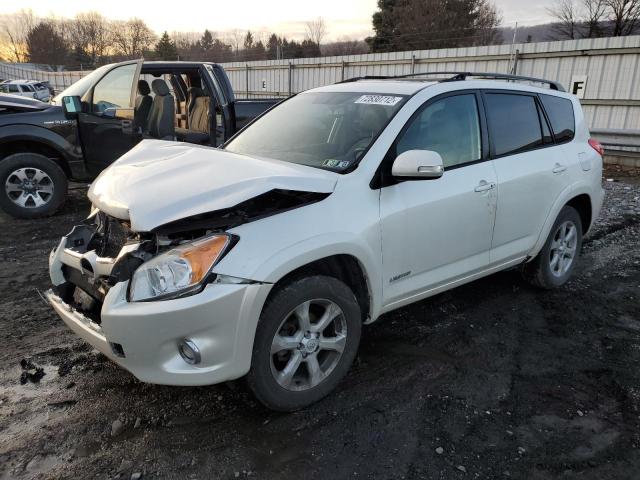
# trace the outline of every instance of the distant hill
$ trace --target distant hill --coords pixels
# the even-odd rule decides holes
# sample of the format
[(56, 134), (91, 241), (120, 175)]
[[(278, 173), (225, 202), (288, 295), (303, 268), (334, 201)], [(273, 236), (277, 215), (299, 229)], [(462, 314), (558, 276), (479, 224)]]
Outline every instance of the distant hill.
[[(567, 40), (568, 38), (558, 33), (556, 27), (558, 23), (547, 23), (530, 26), (518, 26), (515, 43), (521, 43), (542, 42), (560, 40)], [(514, 27), (499, 27), (502, 39), (502, 43), (507, 44), (512, 42), (514, 31)], [(607, 34), (611, 29), (611, 22), (601, 22), (601, 30), (606, 34), (601, 36), (608, 36)], [(635, 28), (634, 34), (640, 34), (640, 23)], [(576, 38), (583, 38), (581, 35)]]

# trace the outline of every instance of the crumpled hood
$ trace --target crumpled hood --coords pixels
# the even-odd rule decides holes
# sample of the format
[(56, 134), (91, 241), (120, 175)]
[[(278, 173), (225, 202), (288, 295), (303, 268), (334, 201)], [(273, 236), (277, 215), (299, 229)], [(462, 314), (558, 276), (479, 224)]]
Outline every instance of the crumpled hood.
[(333, 191), (338, 177), (337, 173), (281, 161), (244, 156), (209, 147), (203, 147), (183, 143), (154, 140), (144, 140), (101, 173), (91, 186), (88, 195), (94, 206), (111, 216), (130, 221), (132, 230), (140, 232), (152, 230), (161, 225), (190, 216), (232, 207), (242, 202), (275, 189), (328, 193)]

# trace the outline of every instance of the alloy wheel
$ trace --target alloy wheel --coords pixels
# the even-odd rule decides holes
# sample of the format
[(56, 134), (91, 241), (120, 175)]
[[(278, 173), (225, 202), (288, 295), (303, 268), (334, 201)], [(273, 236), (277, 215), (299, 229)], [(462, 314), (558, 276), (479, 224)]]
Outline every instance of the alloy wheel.
[(326, 299), (313, 299), (300, 304), (283, 319), (272, 341), (270, 354), (272, 375), (280, 386), (290, 391), (304, 391), (316, 386), (329, 376), (338, 364), (346, 346), (347, 334), (347, 324), (342, 309), (335, 303)]
[(36, 168), (20, 168), (12, 172), (7, 178), (5, 182), (5, 191), (9, 199), (17, 205), (23, 208), (36, 208), (47, 204), (53, 198), (54, 186), (52, 179), (46, 172)]
[(554, 235), (551, 244), (549, 262), (551, 273), (556, 277), (562, 277), (571, 268), (577, 253), (577, 248), (578, 234), (576, 225), (570, 220), (564, 222), (559, 226)]

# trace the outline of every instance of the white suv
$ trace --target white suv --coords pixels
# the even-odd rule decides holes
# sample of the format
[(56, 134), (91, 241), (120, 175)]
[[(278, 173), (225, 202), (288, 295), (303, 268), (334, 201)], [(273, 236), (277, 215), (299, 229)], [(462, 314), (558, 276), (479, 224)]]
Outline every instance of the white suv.
[(4, 93), (36, 99), (47, 103), (50, 99), (50, 92), (47, 86), (39, 82), (24, 80), (9, 80), (11, 81), (6, 81), (0, 84), (0, 93)]
[(602, 149), (590, 136), (578, 100), (548, 81), (552, 89), (472, 77), (465, 73), (441, 82), (410, 79), (356, 80), (319, 88), (294, 96), (263, 115), (219, 149), (147, 139), (103, 172), (88, 191), (94, 208), (88, 220), (63, 238), (50, 257), (50, 274), (56, 289), (47, 293), (50, 303), (71, 329), (142, 381), (175, 385), (205, 385), (245, 377), (258, 399), (273, 410), (297, 410), (323, 397), (339, 384), (356, 356), (362, 327), (382, 314), (501, 270), (518, 266), (533, 284), (547, 289), (565, 284), (575, 268), (583, 238), (599, 212), (604, 195), (601, 187)]

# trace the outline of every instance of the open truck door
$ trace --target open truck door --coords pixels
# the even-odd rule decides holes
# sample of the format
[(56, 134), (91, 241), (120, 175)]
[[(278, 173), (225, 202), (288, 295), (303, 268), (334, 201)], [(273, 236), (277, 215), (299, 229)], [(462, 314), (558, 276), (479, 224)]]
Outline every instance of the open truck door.
[(77, 117), (81, 141), (85, 155), (87, 170), (95, 176), (122, 155), (128, 151), (142, 139), (142, 132), (134, 125), (134, 108), (137, 91), (137, 83), (142, 65), (142, 61), (123, 63), (110, 70), (91, 88), (82, 96), (82, 108)]

